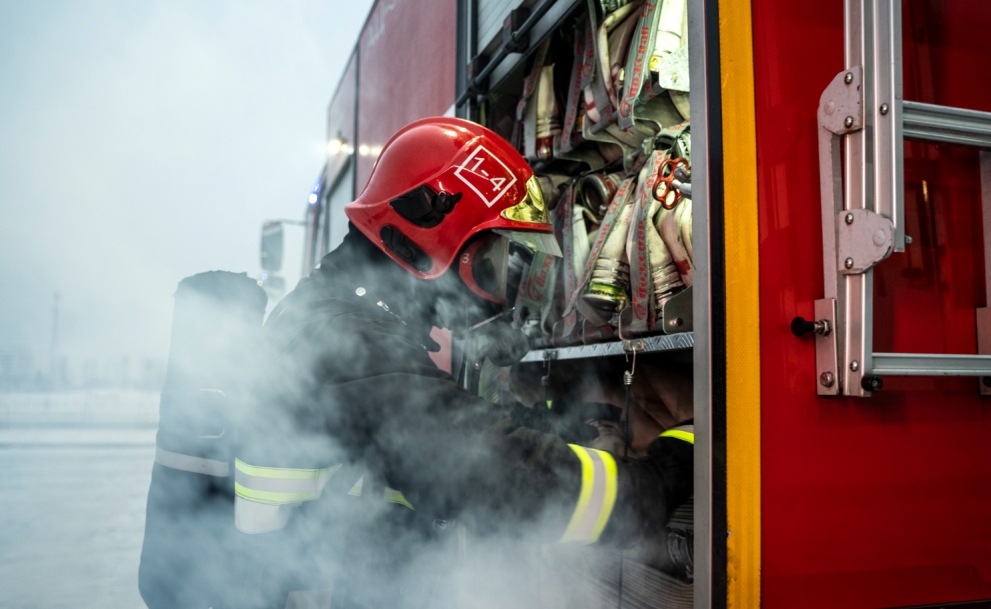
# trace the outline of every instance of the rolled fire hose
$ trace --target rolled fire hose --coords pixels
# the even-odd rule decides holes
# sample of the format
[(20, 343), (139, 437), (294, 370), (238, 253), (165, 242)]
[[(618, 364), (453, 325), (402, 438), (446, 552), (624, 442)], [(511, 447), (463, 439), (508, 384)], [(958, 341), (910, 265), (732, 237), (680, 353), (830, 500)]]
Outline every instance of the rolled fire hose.
[[(687, 48), (688, 41), (687, 0), (665, 0), (661, 6), (654, 34), (654, 44), (649, 63), (649, 71), (657, 75), (659, 88), (648, 87), (647, 93), (649, 97), (657, 96), (669, 100), (682, 119), (686, 120), (690, 119), (690, 110), (688, 89)], [(659, 122), (656, 117), (652, 118), (663, 127), (672, 126), (673, 117), (664, 117)], [(675, 84), (671, 79), (681, 77)], [(669, 57), (674, 54), (679, 57)], [(663, 94), (666, 89), (667, 95)]]
[[(673, 262), (677, 269), (683, 283), (687, 286), (693, 285), (693, 267), (690, 255), (685, 245), (684, 237), (683, 224), (691, 222), (691, 215), (685, 216), (684, 212), (678, 213), (682, 203), (673, 209), (661, 209), (656, 218), (656, 226), (661, 238), (673, 257)], [(690, 244), (691, 228), (687, 229)], [(683, 219), (679, 222), (679, 216)]]
[(682, 32), (686, 17), (686, 10), (687, 0), (664, 0), (660, 10), (660, 14), (655, 37), (654, 48), (651, 59), (651, 66), (656, 61), (673, 52), (683, 45)]
[(589, 231), (586, 227), (586, 217), (590, 213), (586, 208), (576, 205), (573, 210), (572, 215), (572, 228), (571, 232), (572, 244), (572, 266), (575, 277), (580, 277), (585, 267), (590, 251)]
[(531, 159), (535, 159), (536, 149), (536, 103), (532, 98), (535, 93), (541, 72), (549, 49), (550, 39), (543, 42), (538, 48), (530, 72), (524, 79), (522, 95), (517, 104), (515, 117), (510, 143), (518, 149), (524, 150), (524, 156)]
[(596, 235), (596, 231), (593, 227), (597, 227), (618, 187), (621, 180), (618, 174), (589, 174), (581, 178), (576, 184), (577, 192), (577, 198), (574, 210), (572, 235), (574, 246), (574, 265), (576, 277), (580, 277), (586, 266), (592, 243)]
[(633, 202), (632, 198), (623, 205), (615, 224), (606, 238), (595, 264), (588, 287), (583, 297), (585, 302), (608, 318), (616, 311), (623, 308), (629, 300), (630, 271), (626, 248), (626, 242), (632, 218)]
[(616, 27), (609, 37), (609, 61), (610, 75), (612, 83), (613, 93), (616, 98), (614, 102), (618, 105), (620, 93), (622, 90), (625, 73), (625, 65), (631, 42), (639, 20), (638, 11), (627, 16), (620, 25)]
[(671, 157), (666, 162), (668, 166), (666, 184), (657, 184), (666, 188), (655, 188), (655, 198), (662, 198), (662, 208), (658, 213), (655, 222), (661, 236), (671, 253), (682, 280), (686, 286), (691, 286), (693, 281), (692, 244), (692, 228), (691, 199), (680, 192), (681, 180), (690, 180), (690, 132), (686, 129), (675, 138), (675, 143), (670, 154), (679, 155), (683, 158)]
[[(636, 11), (641, 2), (632, 2), (621, 7), (606, 16), (598, 30), (598, 42), (597, 49), (599, 53), (598, 61), (600, 72), (603, 77), (606, 92), (613, 107), (618, 107), (616, 91), (614, 87), (614, 80), (618, 72), (620, 63), (625, 57), (625, 50), (629, 47), (629, 43), (636, 21)], [(611, 57), (615, 57), (616, 61), (611, 61)], [(615, 72), (613, 67), (616, 63)]]
[[(647, 237), (651, 277), (653, 286), (654, 304), (658, 319), (662, 317), (661, 313), (665, 302), (686, 287), (675, 264), (674, 257), (656, 228), (654, 221), (648, 223)], [(654, 219), (662, 208), (660, 202), (651, 196), (651, 204), (648, 211), (648, 218)]]
[(663, 203), (654, 196), (655, 187), (661, 183), (661, 173), (666, 166), (667, 153), (654, 152), (640, 171), (633, 217), (626, 246), (627, 257), (631, 262), (631, 306), (621, 317), (621, 335), (637, 335), (651, 330), (665, 303), (673, 295), (684, 289), (684, 285), (675, 266), (671, 255), (656, 229), (654, 218)]
[(535, 75), (536, 81), (535, 90), (526, 105), (525, 114), (523, 122), (524, 134), (524, 150), (526, 158), (533, 160), (547, 160), (553, 157), (555, 136), (559, 136), (561, 132), (561, 122), (555, 94), (553, 89), (554, 81), (554, 65), (548, 65), (542, 67)]
[(677, 215), (677, 223), (680, 228), (681, 238), (687, 252), (689, 261), (692, 262), (693, 258), (692, 251), (692, 199), (683, 197), (682, 201), (676, 209)]

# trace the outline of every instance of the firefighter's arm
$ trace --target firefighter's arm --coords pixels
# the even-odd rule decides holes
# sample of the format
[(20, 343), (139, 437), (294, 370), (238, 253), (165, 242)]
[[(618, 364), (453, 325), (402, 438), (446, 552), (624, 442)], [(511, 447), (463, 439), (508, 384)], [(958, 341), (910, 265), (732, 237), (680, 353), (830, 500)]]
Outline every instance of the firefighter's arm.
[[(406, 375), (388, 375), (351, 384), (335, 403), (344, 407), (331, 426), (348, 432), (337, 437), (354, 443), (353, 451), (370, 442), (376, 446), (394, 487), (400, 489), (416, 508), (445, 519), (469, 515), (481, 533), (521, 534), (534, 540), (627, 545), (660, 532), (674, 509), (691, 496), (693, 481), (693, 436), (691, 427), (669, 429), (649, 445), (645, 457), (637, 459), (617, 457), (605, 451), (567, 443), (555, 435), (541, 433), (506, 417), (499, 407), (471, 395), (450, 381)], [(401, 399), (397, 399), (397, 388), (402, 388)]]
[(573, 444), (565, 444), (558, 439), (526, 428), (518, 428), (507, 436), (511, 447), (520, 460), (517, 466), (522, 472), (516, 495), (522, 501), (540, 503), (520, 508), (522, 513), (535, 520), (559, 513), (560, 530), (547, 530), (548, 540), (589, 544), (599, 542), (611, 545), (624, 546), (659, 535), (674, 509), (690, 497), (693, 490), (693, 430), (691, 424), (669, 429), (651, 443), (644, 458), (634, 459), (618, 457), (608, 452)]

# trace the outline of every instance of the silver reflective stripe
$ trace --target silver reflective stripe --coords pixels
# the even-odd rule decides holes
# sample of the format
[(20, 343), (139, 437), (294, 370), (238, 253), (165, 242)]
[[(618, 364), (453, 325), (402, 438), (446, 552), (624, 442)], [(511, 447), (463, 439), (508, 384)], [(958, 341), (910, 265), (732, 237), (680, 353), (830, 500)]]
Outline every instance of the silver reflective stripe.
[(249, 534), (258, 534), (280, 530), (287, 525), (291, 511), (296, 504), (289, 504), (277, 505), (252, 501), (236, 495), (235, 500), (235, 525), (239, 531)]
[(186, 455), (169, 451), (156, 446), (155, 462), (166, 467), (178, 470), (217, 477), (226, 477), (230, 475), (230, 466), (229, 462)]
[(256, 491), (293, 494), (298, 493), (311, 493), (318, 497), (329, 478), (325, 476), (308, 479), (289, 479), (254, 476), (247, 474), (240, 470), (235, 470), (235, 482)]
[(315, 469), (277, 468), (251, 465), (235, 458), (235, 492), (238, 497), (253, 501), (278, 505), (295, 503), (317, 499), (330, 478), (342, 465), (338, 464), (327, 468)]
[[(586, 454), (590, 456), (593, 470), (591, 493), (582, 513), (581, 517), (573, 531), (577, 540), (586, 540), (591, 534), (605, 495), (605, 467), (600, 457), (593, 451), (585, 450)], [(583, 487), (587, 482), (583, 480)]]

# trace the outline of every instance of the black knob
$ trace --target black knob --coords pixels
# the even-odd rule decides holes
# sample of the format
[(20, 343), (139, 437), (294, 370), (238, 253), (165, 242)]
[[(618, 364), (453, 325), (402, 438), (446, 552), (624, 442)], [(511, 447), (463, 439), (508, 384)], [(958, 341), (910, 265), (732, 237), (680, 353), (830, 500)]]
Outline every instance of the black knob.
[(795, 317), (791, 323), (791, 331), (795, 336), (799, 337), (806, 333), (816, 332), (816, 323), (812, 321), (808, 321), (801, 317)]
[(876, 375), (866, 375), (861, 378), (861, 386), (866, 391), (875, 392), (880, 391), (883, 387), (883, 382), (881, 377)]

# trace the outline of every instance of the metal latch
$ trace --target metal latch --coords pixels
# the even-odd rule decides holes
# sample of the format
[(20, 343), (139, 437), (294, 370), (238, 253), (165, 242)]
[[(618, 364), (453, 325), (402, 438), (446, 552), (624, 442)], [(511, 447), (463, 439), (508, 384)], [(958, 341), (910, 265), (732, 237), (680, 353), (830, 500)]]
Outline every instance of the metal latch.
[(630, 353), (634, 353), (638, 351), (642, 352), (646, 350), (646, 345), (643, 339), (632, 339), (628, 340), (623, 340), (623, 348), (625, 352)]
[(894, 227), (890, 219), (867, 209), (854, 209), (839, 212), (836, 224), (837, 228), (837, 269), (840, 274), (861, 274), (892, 254), (894, 242)]

